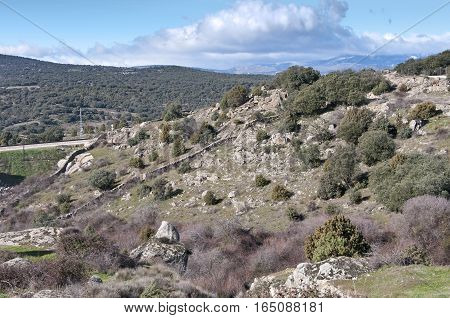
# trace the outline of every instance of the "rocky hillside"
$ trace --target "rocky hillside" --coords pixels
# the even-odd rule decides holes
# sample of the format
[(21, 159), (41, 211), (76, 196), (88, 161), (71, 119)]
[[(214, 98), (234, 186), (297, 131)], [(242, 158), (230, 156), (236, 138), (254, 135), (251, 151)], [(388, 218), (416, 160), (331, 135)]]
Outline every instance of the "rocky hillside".
[[(304, 84), (295, 91), (285, 86), (260, 87), (235, 106), (228, 106), (233, 95), (215, 106), (183, 115), (175, 109), (166, 109), (165, 121), (145, 122), (132, 127), (109, 131), (98, 137), (92, 145), (78, 150), (59, 162), (53, 175), (31, 178), (11, 189), (0, 193), (0, 258), (7, 263), (15, 259), (12, 271), (0, 270), (0, 280), (11, 282), (6, 286), (0, 285), (0, 292), (10, 296), (39, 295), (40, 290), (63, 290), (64, 295), (80, 296), (80, 286), (90, 286), (82, 296), (131, 296), (121, 292), (125, 274), (136, 280), (133, 296), (155, 297), (159, 295), (280, 297), (305, 295), (347, 297), (352, 295), (330, 281), (355, 279), (384, 266), (394, 267), (413, 264), (448, 265), (449, 253), (445, 241), (449, 236), (449, 139), (450, 96), (448, 80), (416, 76), (402, 76), (388, 71), (378, 80), (389, 85), (383, 92), (375, 90), (365, 92), (364, 102), (351, 106), (347, 103), (322, 101), (323, 109), (308, 115), (292, 111), (292, 96), (303, 96), (314, 84)], [(326, 222), (341, 216), (361, 238), (368, 247), (363, 251), (353, 246), (336, 258), (319, 249), (329, 243), (316, 230)], [(73, 273), (69, 283), (62, 272), (59, 282), (37, 278), (32, 287), (14, 275), (33, 276), (53, 268), (58, 271), (71, 266), (84, 269)], [(84, 242), (81, 252), (74, 244), (78, 241)], [(143, 278), (143, 271), (151, 271), (150, 278)], [(26, 234), (31, 227), (38, 236)], [(422, 233), (412, 238), (412, 229)], [(37, 262), (27, 262), (30, 257), (38, 258)], [(438, 233), (433, 223), (440, 224)], [(427, 249), (435, 243), (433, 252)]]

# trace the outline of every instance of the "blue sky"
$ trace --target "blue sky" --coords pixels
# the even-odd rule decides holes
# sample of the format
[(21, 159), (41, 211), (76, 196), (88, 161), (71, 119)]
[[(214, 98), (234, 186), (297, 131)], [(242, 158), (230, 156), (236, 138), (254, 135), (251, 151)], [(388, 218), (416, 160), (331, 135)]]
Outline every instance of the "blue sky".
[[(344, 1), (285, 0), (271, 1), (256, 0), (244, 1), (220, 0), (184, 0), (148, 1), (130, 0), (126, 1), (48, 0), (31, 1), (19, 0), (2, 0), (33, 21), (82, 52), (99, 64), (121, 65), (152, 64), (172, 64), (216, 68), (267, 62), (303, 61), (353, 53), (367, 53), (410, 26), (432, 11), (448, 1), (437, 0), (419, 1), (395, 1), (391, 0), (365, 1), (350, 0)], [(59, 43), (4, 7), (0, 5), (0, 53), (27, 56), (60, 62), (87, 63), (64, 48)], [(442, 10), (406, 34), (398, 41), (389, 46), (383, 53), (396, 54), (430, 54), (450, 47), (450, 4)]]

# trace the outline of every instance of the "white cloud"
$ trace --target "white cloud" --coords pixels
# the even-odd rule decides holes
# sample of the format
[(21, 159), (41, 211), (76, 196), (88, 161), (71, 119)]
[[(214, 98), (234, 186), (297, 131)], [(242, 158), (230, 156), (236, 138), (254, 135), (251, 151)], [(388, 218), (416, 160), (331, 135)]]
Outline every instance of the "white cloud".
[[(201, 67), (220, 68), (246, 64), (293, 61), (299, 62), (315, 59), (326, 58), (344, 54), (356, 54), (367, 53), (394, 37), (393, 33), (384, 35), (369, 33), (358, 35), (351, 29), (342, 25), (342, 21), (348, 10), (347, 2), (335, 0), (323, 0), (318, 7), (304, 5), (271, 3), (260, 0), (238, 2), (232, 7), (210, 15), (195, 23), (183, 27), (163, 29), (154, 34), (139, 37), (128, 43), (118, 43), (108, 48), (98, 43), (84, 53), (91, 59), (99, 64), (112, 65), (131, 65), (172, 64)], [(389, 53), (430, 53), (448, 48), (450, 33), (440, 35), (412, 35), (398, 39), (388, 46), (384, 52)], [(0, 47), (0, 53), (27, 56), (65, 63), (87, 63), (67, 49), (57, 48), (42, 48), (24, 44), (14, 47)]]

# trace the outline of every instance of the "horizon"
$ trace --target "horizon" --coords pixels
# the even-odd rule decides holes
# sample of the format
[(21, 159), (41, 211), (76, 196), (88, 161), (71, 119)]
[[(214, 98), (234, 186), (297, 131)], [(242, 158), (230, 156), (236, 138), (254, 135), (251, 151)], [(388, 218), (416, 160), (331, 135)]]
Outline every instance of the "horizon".
[[(174, 1), (164, 4), (134, 1), (128, 3), (95, 1), (86, 12), (86, 1), (56, 5), (50, 1), (40, 1), (38, 5), (19, 0), (0, 3), (0, 26), (9, 31), (0, 38), (0, 54), (11, 55), (64, 64), (96, 65), (126, 67), (169, 65), (224, 71), (230, 69), (269, 64), (274, 65), (286, 63), (305, 65), (312, 62), (351, 55), (365, 56), (375, 52), (374, 56), (393, 55), (416, 56), (423, 57), (446, 50), (450, 41), (450, 31), (442, 30), (441, 22), (449, 13), (450, 1), (408, 2), (408, 17), (401, 10), (405, 4), (382, 1), (361, 4), (354, 0), (344, 1), (330, 0), (314, 1), (310, 0), (296, 1), (229, 1), (223, 0), (211, 2), (199, 1)], [(81, 15), (84, 23), (79, 23)], [(426, 12), (430, 14), (424, 19)]]

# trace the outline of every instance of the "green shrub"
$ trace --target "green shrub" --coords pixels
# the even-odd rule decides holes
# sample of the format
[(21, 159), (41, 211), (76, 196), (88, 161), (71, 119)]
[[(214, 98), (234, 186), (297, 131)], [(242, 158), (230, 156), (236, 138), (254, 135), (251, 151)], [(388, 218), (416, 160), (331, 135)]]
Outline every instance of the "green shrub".
[(351, 204), (360, 204), (362, 201), (362, 196), (360, 191), (351, 190), (349, 194), (349, 199)]
[(268, 94), (264, 91), (263, 91), (261, 86), (259, 85), (257, 86), (252, 87), (251, 91), (251, 95), (254, 96), (264, 96)]
[(146, 243), (149, 239), (155, 235), (155, 231), (153, 227), (151, 225), (147, 224), (144, 224), (139, 231), (139, 238), (142, 243)]
[(351, 185), (356, 173), (356, 153), (353, 146), (349, 146), (345, 147), (341, 147), (337, 148), (335, 154), (324, 163), (324, 171), (319, 183), (318, 196), (321, 198), (326, 200), (342, 196)]
[(437, 115), (438, 113), (437, 109), (435, 104), (431, 102), (425, 102), (417, 105), (409, 112), (408, 117), (409, 120), (427, 120)]
[(175, 157), (177, 157), (185, 153), (186, 151), (186, 149), (182, 137), (177, 135), (174, 139), (174, 140), (172, 148), (172, 155)]
[(299, 90), (306, 85), (311, 84), (316, 81), (320, 78), (320, 73), (312, 68), (310, 67), (306, 68), (301, 66), (291, 66), (286, 70), (278, 74), (274, 80), (274, 86), (290, 91)]
[(184, 174), (190, 172), (192, 169), (189, 163), (190, 162), (185, 161), (181, 163), (177, 170), (179, 172), (177, 173)]
[(169, 297), (170, 293), (170, 292), (158, 286), (156, 282), (152, 282), (144, 289), (145, 290), (141, 293), (140, 298), (165, 298)]
[(287, 108), (298, 116), (304, 116), (302, 115), (310, 116), (319, 113), (323, 111), (327, 108), (326, 97), (322, 87), (318, 86), (308, 86), (299, 92), (291, 94), (288, 98), (286, 102), (287, 104)]
[(160, 178), (156, 180), (155, 180), (152, 187), (152, 191), (156, 200), (163, 201), (169, 199), (173, 196), (174, 196), (174, 190), (170, 183), (164, 178)]
[(413, 130), (407, 126), (406, 125), (402, 125), (397, 131), (397, 137), (401, 139), (407, 139), (411, 138), (413, 134)]
[(302, 221), (306, 218), (305, 217), (302, 213), (298, 212), (298, 211), (296, 208), (292, 207), (288, 207), (286, 211), (286, 214), (289, 219), (290, 220), (295, 222)]
[(397, 134), (397, 130), (395, 126), (389, 122), (389, 120), (385, 117), (378, 117), (371, 124), (370, 123), (369, 130), (379, 130), (384, 131), (389, 134), (392, 138), (395, 138)]
[(264, 177), (265, 176), (260, 175), (256, 175), (255, 179), (255, 183), (256, 187), (264, 187), (270, 184), (272, 182)]
[(160, 138), (161, 142), (165, 143), (169, 143), (172, 142), (172, 137), (170, 133), (171, 129), (171, 125), (167, 123), (162, 123), (160, 126), (161, 133), (160, 134)]
[(231, 108), (235, 108), (240, 106), (247, 102), (249, 99), (248, 94), (249, 96), (249, 92), (247, 88), (241, 85), (236, 85), (231, 89), (227, 92), (225, 94), (222, 99), (220, 103), (221, 108), (224, 109)]
[(89, 179), (90, 183), (92, 186), (101, 190), (109, 190), (113, 188), (114, 188), (116, 181), (116, 175), (114, 172), (106, 170), (100, 170), (95, 172), (94, 172)]
[(172, 121), (183, 117), (182, 108), (181, 104), (178, 102), (169, 102), (165, 108), (163, 115), (163, 120), (166, 121)]
[(204, 122), (200, 127), (192, 136), (192, 142), (194, 143), (198, 143), (203, 146), (205, 146), (213, 142), (217, 135), (217, 133), (216, 129), (212, 126)]
[(159, 155), (157, 151), (153, 149), (150, 153), (149, 157), (149, 161), (151, 162), (155, 162), (159, 157)]
[(328, 204), (325, 208), (325, 213), (329, 215), (336, 215), (342, 212), (342, 210), (338, 205), (334, 204)]
[(321, 227), (317, 228), (313, 234), (306, 239), (305, 246), (305, 254), (311, 261), (318, 262), (327, 259), (331, 257), (346, 256), (350, 257), (363, 256), (370, 252), (370, 246), (366, 241), (361, 232), (353, 225), (349, 219), (342, 215), (338, 215), (325, 222)]
[(215, 196), (213, 192), (211, 191), (207, 191), (203, 198), (206, 205), (216, 205), (219, 201)]
[(374, 113), (366, 109), (353, 108), (349, 110), (341, 121), (337, 132), (337, 136), (349, 142), (353, 143), (357, 143), (358, 139), (364, 132), (368, 130), (374, 116)]
[(138, 157), (134, 157), (130, 159), (129, 164), (130, 167), (141, 169), (145, 168), (145, 165), (142, 159)]
[(414, 197), (427, 194), (432, 195), (447, 197), (450, 191), (450, 166), (448, 159), (430, 155), (420, 155), (396, 155), (388, 162), (384, 162), (371, 173), (369, 177), (369, 186), (374, 194), (377, 201), (383, 204), (393, 211), (398, 211), (405, 201)]
[(380, 81), (380, 82), (374, 89), (373, 87), (372, 93), (375, 95), (380, 95), (384, 93), (390, 92), (392, 90), (392, 86), (390, 82), (387, 80), (384, 79)]
[(296, 147), (296, 153), (299, 159), (309, 168), (315, 168), (320, 166), (322, 162), (320, 159), (320, 151), (318, 145), (313, 144), (313, 145), (306, 146)]
[(298, 121), (296, 117), (294, 116), (286, 116), (280, 121), (279, 128), (278, 130), (282, 133), (299, 132), (301, 128), (300, 124), (298, 124)]
[(141, 129), (142, 130), (139, 130), (135, 137), (128, 139), (128, 143), (130, 146), (134, 146), (140, 143), (140, 142), (149, 138), (148, 133), (147, 135), (146, 131)]
[(56, 200), (58, 204), (69, 203), (73, 200), (71, 200), (71, 195), (66, 193), (62, 193), (58, 195), (57, 194)]
[(148, 196), (151, 192), (152, 191), (152, 187), (150, 185), (144, 184), (138, 188), (137, 193), (139, 197), (140, 198), (144, 198)]
[(403, 83), (399, 85), (397, 89), (401, 92), (407, 92), (409, 90), (406, 84)]
[(65, 203), (60, 203), (58, 206), (59, 213), (62, 214), (66, 214), (70, 212), (71, 207), (71, 203), (69, 202), (63, 202)]
[(362, 157), (362, 161), (366, 164), (370, 166), (382, 161), (386, 160), (390, 158), (394, 155), (395, 151), (395, 144), (394, 142), (385, 131), (376, 130), (372, 130), (364, 133), (359, 139), (358, 146), (358, 150)]
[(270, 136), (266, 131), (261, 129), (262, 130), (258, 130), (256, 136), (256, 141), (259, 143), (270, 138)]
[(405, 266), (414, 265), (430, 265), (430, 261), (425, 250), (415, 245), (409, 247), (402, 253), (401, 260), (401, 264)]
[(283, 201), (288, 200), (292, 195), (293, 197), (293, 193), (289, 191), (284, 187), (280, 185), (275, 185), (272, 190), (272, 194), (271, 196), (273, 201)]

